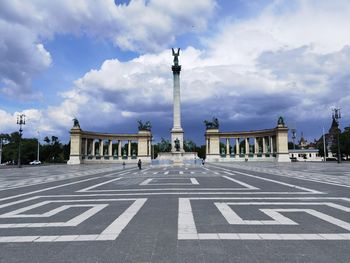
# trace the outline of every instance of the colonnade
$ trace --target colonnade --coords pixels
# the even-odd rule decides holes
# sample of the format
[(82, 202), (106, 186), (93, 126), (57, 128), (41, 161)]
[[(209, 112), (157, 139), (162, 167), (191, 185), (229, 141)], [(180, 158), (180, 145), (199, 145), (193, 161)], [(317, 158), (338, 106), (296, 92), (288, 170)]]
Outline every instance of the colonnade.
[[(82, 142), (81, 154), (83, 159), (91, 159), (95, 158), (97, 159), (102, 157), (107, 160), (111, 158), (118, 159), (122, 158), (124, 159), (135, 158), (139, 155), (138, 150), (138, 140), (106, 139), (101, 139), (81, 138)], [(150, 140), (147, 140), (147, 151), (146, 156), (151, 155), (151, 144)]]
[(108, 134), (83, 131), (78, 127), (73, 127), (70, 132), (71, 134), (71, 148), (69, 164), (74, 164), (94, 162), (100, 163), (101, 162), (136, 162), (140, 159), (147, 162), (151, 162), (151, 144), (152, 136), (149, 131), (140, 131), (136, 134)]
[[(261, 137), (230, 137), (226, 138), (220, 137), (220, 147), (219, 152), (222, 157), (254, 157), (251, 155), (257, 155), (257, 157), (270, 157), (269, 155), (276, 153), (276, 136), (263, 136)], [(213, 152), (210, 141), (210, 136), (205, 140), (207, 140), (206, 144), (207, 148), (207, 154), (216, 153), (215, 150)], [(253, 141), (253, 143), (250, 142)]]
[(264, 160), (275, 160), (279, 162), (288, 162), (290, 161), (288, 153), (288, 128), (283, 125), (279, 125), (275, 128), (271, 129), (242, 132), (221, 132), (217, 129), (207, 129), (205, 134), (206, 142), (206, 160), (210, 162), (225, 161), (231, 161)]

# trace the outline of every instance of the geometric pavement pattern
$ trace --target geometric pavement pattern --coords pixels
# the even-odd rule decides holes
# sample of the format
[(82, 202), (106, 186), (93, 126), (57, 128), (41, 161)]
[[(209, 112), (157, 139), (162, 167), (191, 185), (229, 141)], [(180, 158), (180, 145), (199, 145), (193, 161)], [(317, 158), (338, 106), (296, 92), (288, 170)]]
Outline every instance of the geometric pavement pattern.
[[(135, 233), (152, 231), (159, 233), (170, 231), (170, 236), (178, 242), (193, 242), (215, 242), (211, 246), (218, 246), (218, 241), (225, 242), (230, 246), (237, 241), (247, 241), (262, 242), (278, 240), (283, 242), (296, 241), (320, 242), (348, 242), (350, 238), (350, 199), (348, 195), (348, 181), (339, 181), (330, 183), (322, 175), (312, 179), (312, 173), (298, 171), (294, 176), (292, 171), (283, 171), (277, 175), (264, 166), (259, 172), (257, 167), (240, 166), (223, 164), (200, 166), (145, 167), (141, 171), (133, 167), (124, 169), (117, 167), (99, 168), (71, 173), (61, 177), (47, 176), (53, 181), (45, 181), (42, 175), (37, 179), (33, 177), (27, 180), (28, 185), (14, 185), (5, 184), (7, 176), (0, 176), (0, 183), (6, 186), (0, 192), (0, 244), (11, 244), (73, 242), (79, 244), (94, 242), (122, 242)], [(158, 211), (156, 222), (163, 216), (173, 223), (168, 228), (152, 227), (152, 218), (154, 210)], [(185, 257), (177, 255), (175, 259), (169, 259), (169, 263), (183, 261)], [(165, 262), (163, 257), (154, 261), (151, 256), (150, 262)], [(202, 262), (204, 259), (192, 259), (188, 262)], [(169, 245), (171, 249), (179, 250), (179, 245), (175, 246)], [(155, 254), (148, 250), (144, 255)], [(344, 260), (349, 256), (344, 254)]]

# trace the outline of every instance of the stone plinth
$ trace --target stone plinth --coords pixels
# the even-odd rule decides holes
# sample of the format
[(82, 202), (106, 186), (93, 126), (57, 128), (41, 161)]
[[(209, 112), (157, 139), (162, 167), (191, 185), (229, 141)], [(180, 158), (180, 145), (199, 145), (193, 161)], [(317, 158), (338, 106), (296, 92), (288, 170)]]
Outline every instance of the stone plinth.
[(173, 163), (173, 164), (177, 164), (181, 165), (185, 163), (183, 162), (189, 161), (193, 161), (199, 158), (196, 152), (159, 152), (158, 155), (157, 159), (160, 160), (167, 160)]
[(70, 158), (67, 164), (81, 164), (82, 161), (81, 156), (81, 133), (82, 131), (80, 127), (79, 126), (75, 126), (71, 129), (70, 133), (71, 135), (70, 154)]

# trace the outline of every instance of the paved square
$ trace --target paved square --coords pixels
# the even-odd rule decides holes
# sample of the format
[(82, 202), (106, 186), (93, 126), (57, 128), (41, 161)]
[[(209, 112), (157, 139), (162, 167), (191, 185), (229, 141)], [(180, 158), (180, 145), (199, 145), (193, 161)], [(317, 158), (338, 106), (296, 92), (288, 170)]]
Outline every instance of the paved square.
[(287, 165), (259, 164), (223, 164), (188, 166), (146, 167), (141, 171), (128, 165), (125, 169), (117, 165), (95, 165), (38, 167), (19, 169), (0, 169), (0, 262), (285, 262), (347, 262), (350, 255), (350, 198), (349, 194), (350, 178), (347, 172), (350, 166), (346, 164), (334, 168), (332, 164), (291, 164)]

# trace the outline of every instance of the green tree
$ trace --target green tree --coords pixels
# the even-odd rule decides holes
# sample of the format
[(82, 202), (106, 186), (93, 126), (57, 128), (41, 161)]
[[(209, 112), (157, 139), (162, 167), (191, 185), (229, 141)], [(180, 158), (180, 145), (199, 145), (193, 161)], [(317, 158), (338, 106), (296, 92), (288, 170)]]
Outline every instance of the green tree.
[(64, 156), (63, 146), (60, 142), (57, 136), (51, 136), (51, 140), (47, 135), (44, 139), (45, 143), (41, 148), (41, 159), (45, 162), (51, 162), (55, 163), (59, 162), (63, 162), (66, 160)]
[(184, 143), (184, 148), (185, 152), (193, 152), (197, 149), (197, 145), (191, 140), (185, 140)]
[[(318, 144), (317, 147), (319, 154), (321, 157), (324, 157), (324, 146), (323, 142), (322, 142)], [(326, 156), (328, 156), (328, 150), (326, 145)]]
[(170, 152), (171, 150), (171, 144), (169, 140), (165, 140), (164, 138), (161, 138), (161, 140), (158, 144), (158, 148), (159, 152)]

